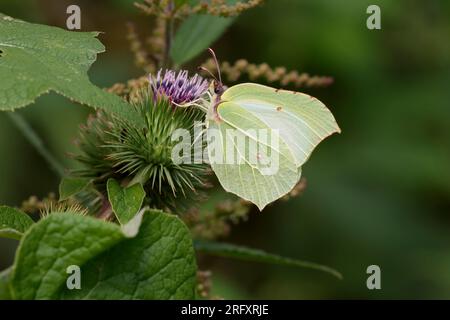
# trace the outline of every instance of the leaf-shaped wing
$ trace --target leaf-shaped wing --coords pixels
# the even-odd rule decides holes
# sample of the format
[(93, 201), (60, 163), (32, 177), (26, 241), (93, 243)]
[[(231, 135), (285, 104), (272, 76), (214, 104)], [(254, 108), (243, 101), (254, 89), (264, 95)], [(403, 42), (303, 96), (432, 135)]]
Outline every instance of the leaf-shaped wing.
[[(315, 147), (324, 139), (335, 132), (341, 132), (332, 114), (321, 101), (315, 98), (305, 94), (292, 91), (281, 90), (257, 84), (249, 83), (244, 83), (232, 87), (223, 94), (221, 100), (225, 102), (231, 101), (242, 109), (246, 111), (254, 117), (263, 122), (270, 128), (279, 130), (280, 138), (285, 142), (295, 159), (296, 166), (300, 166), (304, 164)], [(224, 113), (227, 109), (226, 105), (219, 105), (218, 112), (221, 117), (227, 117)]]
[[(289, 192), (300, 179), (301, 171), (296, 165), (287, 145), (266, 125), (243, 110), (238, 110), (239, 106), (232, 103), (224, 103), (223, 108), (224, 120), (217, 122), (211, 122), (208, 129), (208, 146), (209, 158), (212, 168), (224, 189), (254, 203), (261, 210), (269, 203), (274, 201)], [(272, 139), (266, 139), (261, 132), (267, 132)], [(271, 142), (278, 139), (279, 145)], [(234, 125), (237, 121), (238, 125)]]
[(275, 89), (257, 84), (246, 83), (234, 86), (225, 91), (217, 108), (218, 119), (209, 121), (208, 136), (208, 153), (212, 168), (224, 189), (254, 203), (261, 210), (269, 203), (278, 199), (290, 191), (296, 184), (300, 178), (302, 165), (306, 162), (314, 148), (326, 137), (340, 130), (331, 112), (317, 99), (301, 93)]

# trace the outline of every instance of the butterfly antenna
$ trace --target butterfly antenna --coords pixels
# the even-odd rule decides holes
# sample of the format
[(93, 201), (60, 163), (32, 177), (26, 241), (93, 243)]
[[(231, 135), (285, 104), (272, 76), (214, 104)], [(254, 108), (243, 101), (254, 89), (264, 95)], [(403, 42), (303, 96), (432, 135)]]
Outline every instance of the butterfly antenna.
[(222, 86), (222, 82), (221, 73), (218, 61), (215, 53), (213, 49), (209, 48), (208, 49), (208, 50), (212, 56), (216, 65), (217, 70), (219, 78), (219, 81)]
[(198, 70), (204, 71), (208, 73), (210, 75), (217, 81), (218, 81), (215, 75), (208, 69), (204, 67), (200, 66), (199, 68), (198, 66)]

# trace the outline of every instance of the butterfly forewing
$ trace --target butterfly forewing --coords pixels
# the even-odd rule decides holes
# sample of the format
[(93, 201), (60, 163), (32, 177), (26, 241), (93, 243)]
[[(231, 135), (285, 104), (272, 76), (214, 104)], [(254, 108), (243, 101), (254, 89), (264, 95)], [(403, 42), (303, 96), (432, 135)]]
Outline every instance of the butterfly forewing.
[[(279, 130), (280, 137), (287, 145), (295, 159), (297, 166), (303, 165), (309, 157), (315, 147), (326, 137), (340, 130), (331, 112), (317, 99), (308, 95), (291, 91), (280, 90), (261, 85), (249, 83), (244, 83), (232, 87), (226, 91), (222, 96), (222, 101), (231, 102), (236, 105), (252, 114), (270, 128)], [(218, 111), (219, 115), (225, 112), (225, 106), (219, 105)]]

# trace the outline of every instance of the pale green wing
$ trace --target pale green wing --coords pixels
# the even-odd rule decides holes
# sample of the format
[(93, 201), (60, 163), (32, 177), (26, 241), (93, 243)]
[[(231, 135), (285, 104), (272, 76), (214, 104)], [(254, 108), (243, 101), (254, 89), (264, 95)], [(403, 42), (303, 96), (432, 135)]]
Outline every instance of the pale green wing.
[[(242, 198), (252, 202), (261, 210), (268, 204), (278, 199), (290, 191), (300, 179), (301, 169), (295, 164), (295, 160), (291, 154), (287, 145), (264, 123), (245, 110), (233, 103), (224, 103), (221, 107), (224, 117), (232, 123), (239, 123), (238, 127), (224, 121), (210, 121), (208, 131), (208, 146), (209, 158), (212, 168), (225, 190), (236, 194)], [(267, 138), (258, 130), (267, 131)], [(272, 141), (279, 141), (277, 145)]]
[[(249, 113), (254, 117), (265, 123), (270, 128), (279, 130), (280, 137), (287, 145), (295, 159), (296, 166), (300, 166), (304, 164), (313, 150), (323, 139), (332, 134), (340, 131), (340, 129), (331, 113), (322, 102), (311, 96), (296, 92), (276, 89), (258, 84), (248, 83), (244, 83), (232, 87), (225, 91), (220, 100), (226, 102), (232, 102)], [(228, 119), (224, 113), (227, 108), (225, 104), (221, 104), (218, 108), (218, 114), (227, 122), (238, 127), (242, 124), (239, 119)]]
[[(221, 98), (221, 102), (217, 108), (218, 120), (210, 120), (208, 130), (208, 154), (212, 168), (224, 189), (254, 203), (261, 210), (269, 203), (274, 201), (291, 191), (300, 178), (302, 165), (306, 162), (314, 148), (326, 137), (340, 130), (331, 112), (317, 99), (304, 94), (283, 90), (279, 90), (256, 84), (247, 83), (234, 86), (224, 92)], [(266, 131), (266, 135), (260, 133)]]

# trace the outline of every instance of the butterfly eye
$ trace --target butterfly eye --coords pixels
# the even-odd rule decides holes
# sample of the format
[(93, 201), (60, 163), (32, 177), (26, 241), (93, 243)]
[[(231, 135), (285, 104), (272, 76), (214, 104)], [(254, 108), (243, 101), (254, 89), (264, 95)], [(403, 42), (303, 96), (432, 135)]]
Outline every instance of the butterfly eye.
[(219, 95), (223, 93), (225, 90), (224, 85), (220, 82), (216, 80), (213, 80), (214, 86), (214, 93)]

